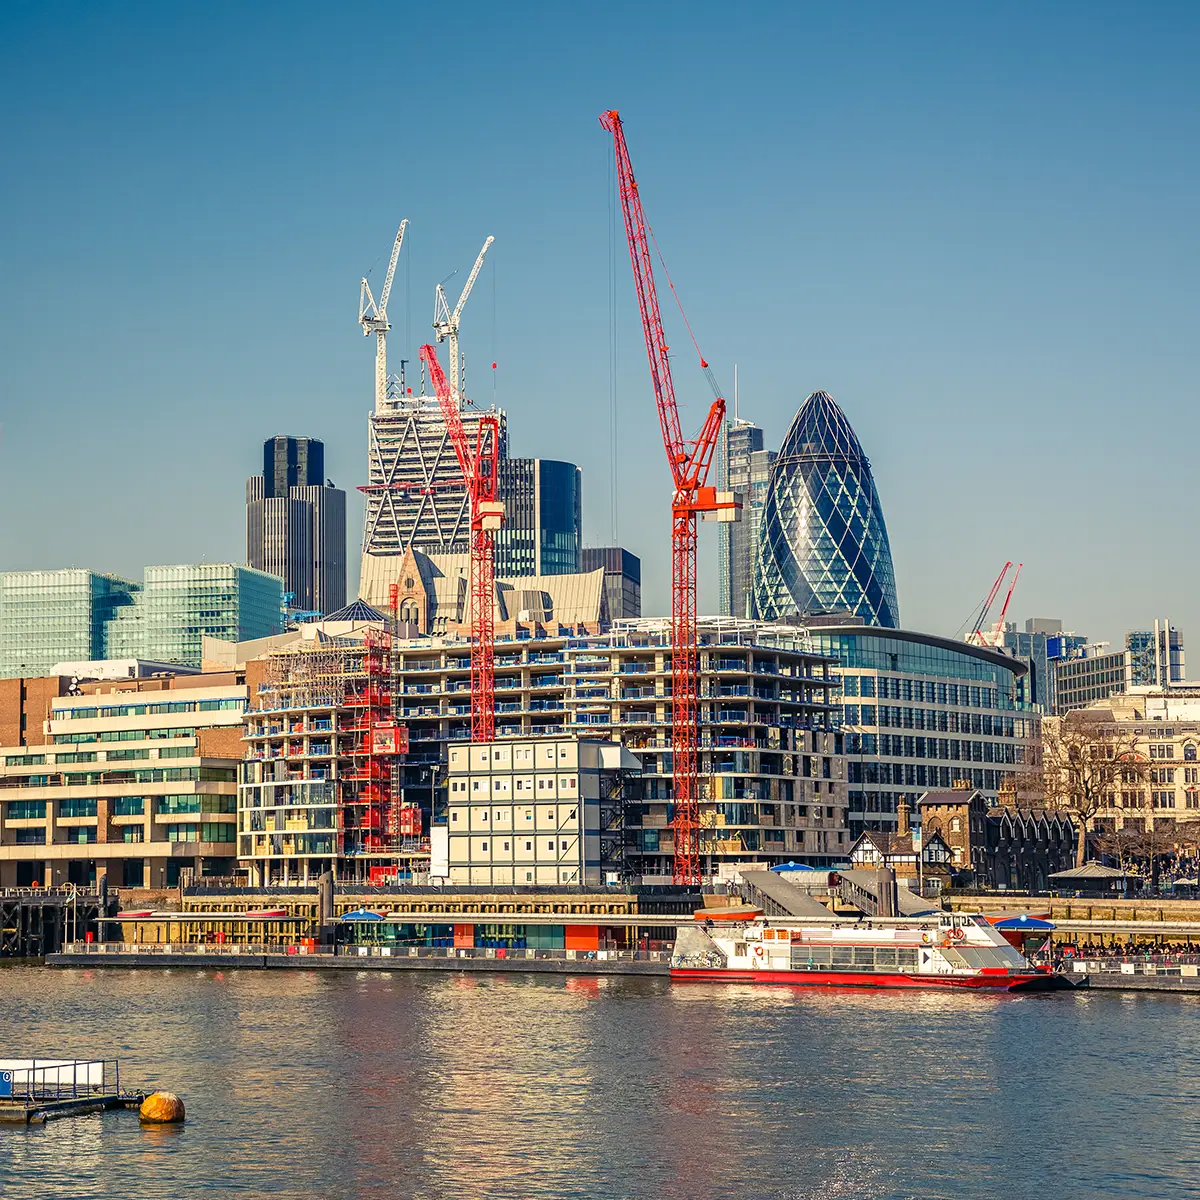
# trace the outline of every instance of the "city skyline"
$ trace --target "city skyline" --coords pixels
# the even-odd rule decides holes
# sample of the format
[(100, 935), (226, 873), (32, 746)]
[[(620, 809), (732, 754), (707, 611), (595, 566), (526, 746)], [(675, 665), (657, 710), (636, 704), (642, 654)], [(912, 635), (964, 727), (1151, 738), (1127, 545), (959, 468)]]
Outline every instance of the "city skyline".
[[(1113, 643), (1161, 610), (1191, 628), (1197, 568), (1167, 551), (1187, 534), (1188, 286), (1198, 241), (1183, 212), (1195, 169), (1172, 148), (1188, 142), (1195, 113), (1179, 101), (1199, 37), (1196, 16), (1180, 5), (1100, 23), (1076, 5), (1039, 15), (1036, 56), (1019, 21), (934, 7), (912, 14), (877, 9), (868, 34), (851, 14), (776, 13), (778, 50), (753, 26), (698, 8), (685, 36), (689, 50), (779, 53), (799, 43), (827, 72), (757, 72), (742, 96), (711, 101), (681, 61), (648, 86), (640, 49), (624, 67), (603, 63), (610, 26), (574, 79), (553, 66), (576, 23), (508, 28), (481, 14), (460, 50), (475, 72), (451, 114), (466, 171), (459, 189), (431, 190), (422, 167), (444, 151), (444, 134), (421, 97), (369, 85), (405, 149), (394, 164), (354, 119), (362, 104), (347, 81), (380, 31), (300, 9), (283, 25), (261, 13), (202, 22), (183, 14), (139, 27), (84, 10), (7, 10), (0, 20), (9, 59), (0, 92), (22, 119), (13, 130), (13, 187), (0, 202), (13, 241), (2, 312), (9, 348), (0, 367), (0, 470), (10, 504), (36, 493), (26, 520), (0, 534), (0, 564), (13, 570), (81, 564), (130, 576), (152, 561), (228, 561), (241, 543), (240, 487), (251, 465), (225, 453), (225, 425), (247, 444), (288, 426), (326, 441), (330, 475), (355, 503), (347, 527), (359, 528), (363, 417), (371, 406), (372, 355), (352, 325), (358, 275), (381, 276), (380, 252), (401, 216), (413, 218), (392, 301), (391, 361), (412, 356), (427, 332), (434, 283), (470, 263), (484, 234), (498, 238), (463, 321), (469, 393), (507, 408), (523, 454), (577, 462), (590, 482), (585, 544), (608, 545), (606, 147), (594, 116), (611, 103), (624, 108), (649, 214), (705, 352), (727, 389), (738, 363), (743, 406), (775, 449), (804, 395), (825, 387), (852, 410), (884, 498), (906, 625), (953, 634), (1007, 557), (1026, 563), (1012, 613), (1047, 614)], [(667, 611), (666, 480), (628, 281), (618, 272), (618, 541), (643, 558), (646, 613)], [(1156, 464), (1153, 552), (1136, 580), (1111, 579), (1111, 547), (1145, 538), (1139, 497), (1109, 505), (1108, 483), (1127, 456)], [(71, 339), (58, 337), (31, 301), (46, 277), (69, 281), (81, 317)], [(272, 140), (239, 119), (270, 93), (293, 104)], [(137, 465), (108, 481), (102, 505), (80, 505), (76, 485), (107, 461)], [(702, 611), (716, 611), (716, 536), (701, 533)], [(687, 424), (697, 424), (704, 386), (681, 353), (677, 369)], [(801, 335), (763, 343), (748, 315), (764, 308)], [(330, 86), (306, 90), (289, 77), (298, 54), (322, 65)], [(168, 310), (145, 284), (167, 266), (184, 285)], [(765, 104), (785, 114), (784, 131), (754, 131), (753, 111)], [(497, 66), (536, 59), (548, 73), (536, 86)], [(264, 278), (284, 299), (264, 326), (258, 294)], [(1152, 403), (1160, 421), (1128, 421), (1129, 397)], [(724, 162), (738, 162), (738, 187), (709, 187)], [(1129, 84), (1116, 98), (1105, 83), (1118, 62)], [(365, 203), (358, 182), (368, 169), (382, 174)], [(385, 27), (420, 37), (424, 18)], [(216, 104), (224, 78), (238, 79), (237, 93)], [(66, 86), (44, 92), (51, 63)]]

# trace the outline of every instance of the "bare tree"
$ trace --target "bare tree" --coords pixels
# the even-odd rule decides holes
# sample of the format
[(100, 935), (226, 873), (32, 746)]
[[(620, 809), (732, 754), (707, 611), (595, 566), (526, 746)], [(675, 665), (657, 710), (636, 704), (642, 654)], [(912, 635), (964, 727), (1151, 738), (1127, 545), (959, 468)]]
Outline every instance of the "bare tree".
[(1040, 782), (1047, 806), (1063, 810), (1071, 815), (1077, 828), (1076, 865), (1083, 865), (1087, 859), (1088, 841), (1097, 815), (1113, 806), (1122, 789), (1135, 788), (1146, 779), (1150, 763), (1138, 752), (1135, 734), (1114, 721), (1110, 712), (1085, 710), (1074, 711), (1061, 718), (1047, 718), (1042, 721), (1043, 762)]

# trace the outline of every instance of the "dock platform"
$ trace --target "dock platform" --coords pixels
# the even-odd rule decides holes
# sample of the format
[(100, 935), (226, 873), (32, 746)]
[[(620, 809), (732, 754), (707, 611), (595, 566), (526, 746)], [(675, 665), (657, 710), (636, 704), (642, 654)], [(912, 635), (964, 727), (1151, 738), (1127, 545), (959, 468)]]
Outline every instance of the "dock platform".
[(138, 1108), (146, 1097), (146, 1092), (123, 1089), (120, 1084), (120, 1069), (118, 1060), (38, 1059), (0, 1060), (0, 1124), (41, 1124), (52, 1120), (124, 1108)]

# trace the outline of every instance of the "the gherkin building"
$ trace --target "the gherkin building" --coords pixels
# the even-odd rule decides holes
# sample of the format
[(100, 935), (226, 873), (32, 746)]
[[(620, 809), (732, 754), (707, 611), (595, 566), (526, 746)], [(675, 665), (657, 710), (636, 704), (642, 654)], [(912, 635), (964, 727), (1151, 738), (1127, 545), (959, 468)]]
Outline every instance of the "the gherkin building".
[(809, 616), (825, 613), (852, 613), (874, 626), (898, 627), (899, 619), (894, 572), (886, 526), (867, 457), (841, 409), (827, 393), (819, 391), (807, 397), (790, 426), (772, 470), (759, 530), (759, 543), (754, 579), (754, 607), (759, 618), (771, 620), (791, 615)]

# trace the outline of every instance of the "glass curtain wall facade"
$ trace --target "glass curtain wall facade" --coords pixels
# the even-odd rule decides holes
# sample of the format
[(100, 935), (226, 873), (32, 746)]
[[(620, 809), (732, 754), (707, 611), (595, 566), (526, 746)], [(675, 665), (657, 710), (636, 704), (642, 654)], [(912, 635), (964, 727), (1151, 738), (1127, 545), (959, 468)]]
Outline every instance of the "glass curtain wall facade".
[(754, 579), (755, 615), (767, 620), (827, 613), (849, 613), (875, 626), (896, 627), (899, 617), (893, 565), (883, 513), (866, 455), (841, 409), (829, 395), (821, 391), (809, 396), (792, 422), (771, 472), (759, 530), (759, 547)]
[(506, 505), (504, 524), (495, 538), (497, 576), (507, 578), (534, 575), (572, 574), (579, 571), (582, 539), (581, 472), (575, 464), (544, 459), (504, 459), (499, 462), (498, 495)]
[(111, 657), (137, 658), (200, 667), (203, 636), (237, 642), (280, 633), (283, 584), (278, 577), (235, 564), (197, 564), (146, 568), (144, 587), (130, 606), (121, 610), (112, 624), (109, 649)]
[(891, 830), (897, 826), (897, 804), (905, 798), (916, 812), (919, 795), (928, 790), (945, 790), (964, 782), (990, 796), (997, 796), (1004, 776), (1037, 769), (1041, 718), (1028, 693), (1027, 665), (998, 652), (930, 635), (857, 626), (813, 627), (813, 647), (840, 660), (841, 727), (846, 737), (851, 836), (856, 838), (864, 829)]
[(763, 449), (763, 431), (750, 421), (736, 419), (727, 423), (722, 436), (721, 457), (719, 461), (721, 489), (739, 492), (743, 500), (742, 518), (739, 522), (721, 523), (718, 533), (719, 575), (719, 606), (722, 616), (751, 617), (754, 570), (758, 541), (758, 531), (770, 473), (777, 453)]
[(103, 659), (109, 657), (108, 630), (116, 613), (133, 602), (140, 585), (119, 577), (83, 569), (45, 571), (0, 572), (0, 677), (34, 676), (47, 674), (57, 662)]

